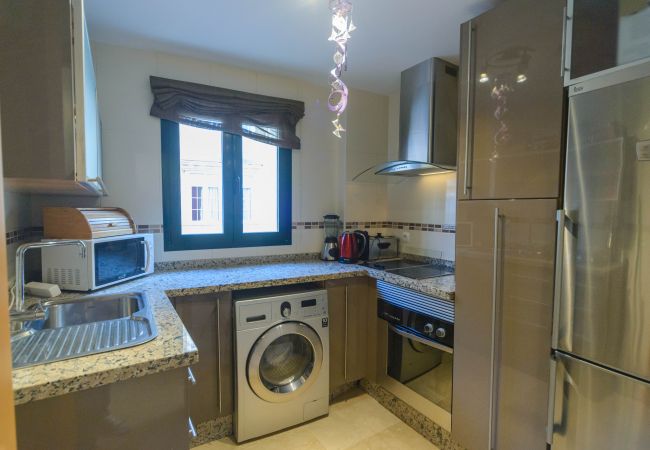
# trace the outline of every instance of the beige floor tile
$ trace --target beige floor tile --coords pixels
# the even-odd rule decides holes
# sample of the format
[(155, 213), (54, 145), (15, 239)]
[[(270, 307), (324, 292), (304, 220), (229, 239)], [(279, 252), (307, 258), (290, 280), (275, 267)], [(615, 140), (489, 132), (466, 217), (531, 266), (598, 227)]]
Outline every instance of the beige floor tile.
[(367, 394), (357, 391), (351, 393), (343, 400), (332, 405), (328, 416), (294, 428), (239, 445), (230, 437), (198, 447), (194, 450), (345, 450), (349, 449), (436, 450), (436, 448), (416, 432), (398, 419)]
[(380, 405), (376, 400), (365, 393), (332, 405), (330, 412), (330, 416), (335, 416), (357, 427), (363, 427), (375, 431), (382, 430), (400, 422), (398, 418)]
[(362, 441), (354, 446), (348, 450), (439, 450), (436, 447), (404, 423), (399, 423), (369, 438)]
[(237, 444), (230, 437), (219, 440), (211, 442), (194, 448), (196, 450), (218, 450), (233, 449), (237, 447)]
[(305, 427), (312, 433), (327, 450), (335, 450), (346, 449), (399, 422), (398, 418), (390, 413), (367, 394), (362, 394), (331, 405), (329, 417), (309, 424)]
[(230, 437), (198, 447), (195, 450), (232, 450), (236, 449), (247, 450), (296, 450), (300, 449), (321, 450), (325, 449), (312, 434), (305, 430), (301, 429), (293, 429), (282, 432), (256, 440), (246, 442), (239, 445)]

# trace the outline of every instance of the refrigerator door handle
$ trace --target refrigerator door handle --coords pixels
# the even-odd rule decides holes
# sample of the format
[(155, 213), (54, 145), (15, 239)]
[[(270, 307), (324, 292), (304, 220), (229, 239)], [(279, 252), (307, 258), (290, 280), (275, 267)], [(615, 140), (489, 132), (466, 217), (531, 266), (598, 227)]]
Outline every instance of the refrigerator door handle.
[(499, 328), (498, 320), (500, 312), (499, 285), (500, 272), (499, 267), (500, 260), (499, 256), (500, 244), (500, 234), (501, 216), (499, 208), (495, 208), (494, 212), (493, 263), (492, 296), (492, 314), (491, 323), (492, 327), (491, 340), (490, 369), (490, 386), (489, 405), (490, 413), (489, 418), (488, 449), (492, 450), (496, 448), (494, 440), (495, 434), (494, 430), (495, 426), (496, 418), (497, 391), (498, 379), (497, 351)]
[(549, 407), (547, 435), (547, 443), (552, 445), (554, 434), (562, 435), (566, 434), (568, 415), (568, 406), (567, 401), (571, 396), (571, 391), (577, 392), (577, 385), (567, 370), (566, 366), (562, 360), (568, 357), (560, 353), (556, 353), (552, 356), (551, 365), (551, 381), (549, 391)]
[(577, 234), (578, 230), (576, 225), (564, 210), (559, 210), (558, 215), (558, 239), (554, 293), (552, 343), (552, 348), (568, 352), (573, 351), (573, 328), (575, 312), (575, 289), (576, 263), (575, 258)]
[(548, 445), (552, 446), (554, 425), (554, 421), (555, 405), (556, 401), (555, 397), (556, 393), (557, 371), (557, 362), (554, 354), (552, 354), (550, 358), (550, 376), (548, 400), (547, 425), (547, 436), (546, 441)]
[(566, 216), (563, 210), (559, 209), (557, 213), (556, 258), (555, 270), (553, 310), (552, 329), (552, 334), (551, 349), (557, 349), (558, 345), (559, 325), (559, 316), (561, 300), (562, 287), (564, 252), (564, 241), (566, 222)]
[(473, 71), (474, 33), (475, 27), (474, 23), (470, 20), (468, 28), (467, 68), (467, 78), (466, 82), (467, 86), (466, 100), (465, 135), (465, 150), (463, 194), (467, 196), (472, 187), (472, 174), (470, 156), (470, 150), (473, 146), (471, 142), (473, 133), (470, 131), (473, 126), (473, 107), (474, 103), (473, 98), (474, 94), (473, 83)]
[(564, 59), (566, 55), (566, 45), (567, 47), (566, 39), (566, 23), (567, 19), (566, 12), (566, 5), (562, 13), (562, 40), (560, 45), (562, 46), (562, 52), (560, 58), (560, 78), (564, 79), (564, 75), (566, 71), (566, 67), (564, 64)]

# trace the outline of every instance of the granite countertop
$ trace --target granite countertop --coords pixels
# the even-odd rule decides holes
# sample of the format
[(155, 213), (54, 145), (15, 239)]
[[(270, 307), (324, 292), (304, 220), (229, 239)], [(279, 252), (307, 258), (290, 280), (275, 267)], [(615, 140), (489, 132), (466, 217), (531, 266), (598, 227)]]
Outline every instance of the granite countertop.
[[(168, 298), (173, 297), (281, 285), (363, 276), (369, 276), (422, 292), (449, 301), (454, 301), (454, 275), (422, 280), (415, 280), (361, 266), (311, 260), (219, 267), (193, 268), (191, 262), (180, 269), (158, 271), (151, 275), (92, 293), (97, 294), (108, 294), (122, 292), (144, 291), (149, 297), (158, 330), (158, 337), (149, 342), (135, 347), (13, 370), (14, 401), (16, 405), (87, 389), (162, 371), (188, 366), (197, 362), (199, 355), (195, 345)], [(81, 295), (66, 293), (64, 297), (72, 297)]]
[(368, 275), (378, 280), (381, 280), (404, 287), (444, 300), (452, 302), (455, 300), (455, 275), (447, 275), (434, 278), (422, 279), (418, 280), (409, 278), (383, 271), (375, 269), (363, 267)]

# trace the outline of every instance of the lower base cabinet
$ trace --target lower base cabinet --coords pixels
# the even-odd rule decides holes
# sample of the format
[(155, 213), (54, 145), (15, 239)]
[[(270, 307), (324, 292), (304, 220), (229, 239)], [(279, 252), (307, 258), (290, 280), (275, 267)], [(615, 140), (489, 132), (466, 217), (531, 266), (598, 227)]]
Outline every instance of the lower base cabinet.
[(374, 339), (369, 338), (370, 330), (375, 330), (374, 319), (376, 312), (370, 307), (377, 302), (372, 296), (375, 291), (374, 280), (366, 277), (351, 278), (327, 281), (326, 286), (328, 297), (330, 332), (330, 394), (343, 385), (374, 375), (374, 370), (368, 369), (375, 366), (373, 355)]
[(188, 372), (188, 394), (189, 415), (194, 425), (204, 423), (223, 416), (231, 415), (234, 410), (234, 381), (233, 350), (232, 309), (232, 297), (230, 292), (188, 296), (173, 298), (173, 304), (178, 314), (196, 345), (199, 353), (199, 362), (191, 367)]
[(186, 395), (186, 368), (181, 368), (127, 380), (99, 387), (15, 406), (18, 450), (69, 450), (73, 449), (94, 450), (140, 450), (144, 449), (185, 450), (189, 448), (189, 440)]

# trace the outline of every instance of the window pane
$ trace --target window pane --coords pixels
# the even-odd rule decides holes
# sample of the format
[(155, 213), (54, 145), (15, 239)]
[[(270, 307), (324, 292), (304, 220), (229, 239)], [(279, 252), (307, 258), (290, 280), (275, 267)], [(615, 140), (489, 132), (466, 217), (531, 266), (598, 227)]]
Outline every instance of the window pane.
[(243, 233), (276, 232), (279, 230), (278, 221), (278, 148), (246, 138), (242, 138), (243, 178), (242, 183)]
[(183, 235), (210, 234), (223, 234), (223, 171), (222, 132), (183, 125), (179, 125), (180, 149), (181, 214), (182, 224), (181, 231)]

